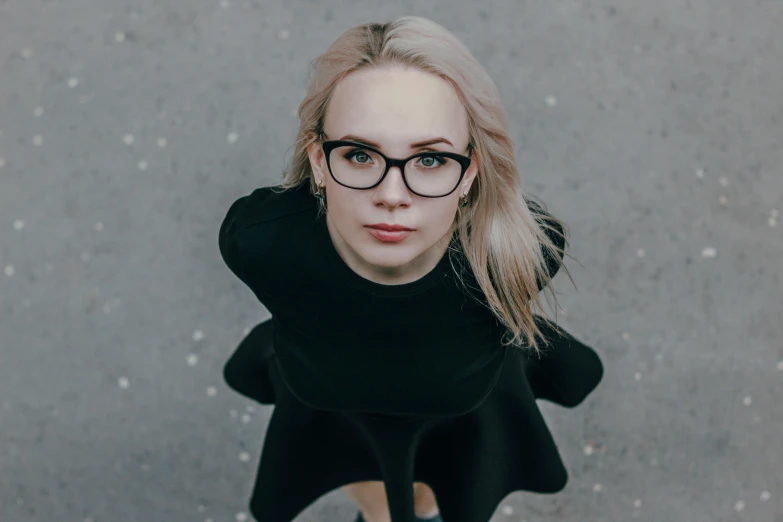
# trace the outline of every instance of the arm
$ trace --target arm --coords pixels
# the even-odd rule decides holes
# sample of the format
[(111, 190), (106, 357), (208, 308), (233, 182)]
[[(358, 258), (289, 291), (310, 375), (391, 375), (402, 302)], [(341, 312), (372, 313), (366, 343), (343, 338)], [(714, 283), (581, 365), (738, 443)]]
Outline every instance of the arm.
[(245, 282), (245, 275), (239, 252), (237, 237), (237, 233), (239, 229), (237, 218), (240, 211), (247, 202), (250, 196), (244, 196), (233, 202), (229, 208), (223, 220), (219, 230), (218, 239), (218, 244), (220, 253), (224, 261), (231, 271), (241, 280)]

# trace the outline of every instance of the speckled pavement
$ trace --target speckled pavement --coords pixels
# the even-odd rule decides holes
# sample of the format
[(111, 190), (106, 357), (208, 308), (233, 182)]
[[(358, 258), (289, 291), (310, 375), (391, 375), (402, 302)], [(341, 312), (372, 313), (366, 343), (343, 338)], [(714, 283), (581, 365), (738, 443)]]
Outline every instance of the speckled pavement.
[[(572, 286), (562, 271), (556, 279), (563, 327), (598, 350), (607, 368), (603, 383), (583, 405), (573, 411), (539, 403), (571, 473), (567, 488), (554, 496), (517, 492), (503, 500), (492, 521), (783, 522), (783, 221), (783, 5), (780, 1), (688, 0), (640, 1), (333, 2), (214, 0), (0, 0), (0, 345), (0, 522), (223, 522), (252, 520), (247, 505), (271, 406), (255, 405), (229, 390), (222, 381), (221, 367), (245, 332), (269, 314), (223, 264), (217, 248), (218, 227), (231, 201), (255, 188), (278, 181), (296, 134), (295, 110), (303, 94), (309, 61), (352, 25), (413, 14), (431, 18), (458, 35), (496, 80), (504, 101), (526, 187), (570, 226)], [(341, 491), (333, 491), (309, 507), (296, 521), (351, 521), (356, 509)]]

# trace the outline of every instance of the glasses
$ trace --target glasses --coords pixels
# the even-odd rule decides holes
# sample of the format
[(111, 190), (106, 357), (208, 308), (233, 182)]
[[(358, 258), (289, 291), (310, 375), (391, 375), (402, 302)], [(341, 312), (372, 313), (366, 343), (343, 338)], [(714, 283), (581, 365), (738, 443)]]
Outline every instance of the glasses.
[[(325, 135), (321, 132), (322, 146), (331, 176), (338, 183), (351, 189), (364, 190), (374, 188), (382, 182), (391, 167), (397, 167), (401, 170), (405, 184), (410, 191), (420, 196), (434, 198), (447, 196), (457, 188), (472, 160), (467, 156), (449, 152), (423, 152), (404, 159), (389, 158), (375, 148), (358, 142), (339, 140), (324, 140)], [(468, 153), (473, 149), (468, 145)]]

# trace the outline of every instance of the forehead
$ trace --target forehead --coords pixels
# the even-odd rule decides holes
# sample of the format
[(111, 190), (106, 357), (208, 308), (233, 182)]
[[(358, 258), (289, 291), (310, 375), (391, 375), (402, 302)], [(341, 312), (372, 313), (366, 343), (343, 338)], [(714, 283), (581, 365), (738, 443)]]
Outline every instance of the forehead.
[(375, 67), (354, 72), (337, 84), (327, 108), (324, 124), (324, 128), (330, 139), (338, 139), (345, 134), (358, 135), (378, 143), (388, 149), (407, 150), (407, 144), (437, 136), (445, 137), (459, 147), (468, 141), (468, 125), (467, 114), (454, 89), (446, 80), (415, 68), (403, 69), (399, 68), (389, 69)]

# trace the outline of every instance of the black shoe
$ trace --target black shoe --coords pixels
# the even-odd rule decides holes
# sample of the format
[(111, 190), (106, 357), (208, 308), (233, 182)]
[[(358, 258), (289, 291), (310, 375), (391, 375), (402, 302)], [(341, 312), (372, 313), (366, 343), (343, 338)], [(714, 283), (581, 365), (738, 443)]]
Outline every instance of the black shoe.
[[(438, 514), (430, 518), (423, 518), (417, 517), (417, 522), (443, 522), (443, 518)], [(357, 511), (357, 516), (354, 522), (365, 522), (363, 517), (361, 511)]]

